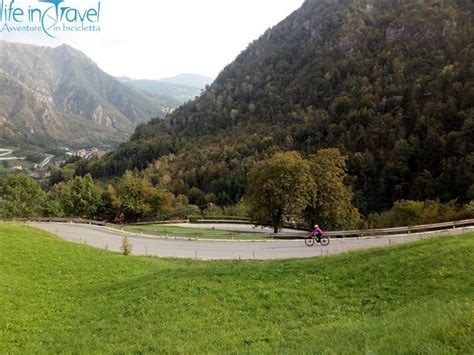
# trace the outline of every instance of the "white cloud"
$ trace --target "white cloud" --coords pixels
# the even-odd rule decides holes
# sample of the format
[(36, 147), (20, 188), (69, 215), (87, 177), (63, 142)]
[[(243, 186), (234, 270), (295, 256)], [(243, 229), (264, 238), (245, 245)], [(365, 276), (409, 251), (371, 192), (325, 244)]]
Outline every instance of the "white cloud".
[[(211, 76), (215, 76), (243, 50), (252, 41), (257, 38), (268, 28), (276, 24), (300, 6), (304, 0), (158, 0), (154, 1), (144, 0), (101, 0), (101, 33), (63, 33), (54, 40), (46, 37), (42, 34), (0, 34), (0, 39), (52, 46), (66, 43), (81, 50), (94, 60), (106, 71), (114, 75), (126, 75), (135, 78), (157, 78), (174, 75), (183, 72), (193, 72)], [(62, 5), (81, 7), (94, 4), (99, 0), (66, 0)], [(36, 0), (17, 0), (16, 4), (36, 4)]]

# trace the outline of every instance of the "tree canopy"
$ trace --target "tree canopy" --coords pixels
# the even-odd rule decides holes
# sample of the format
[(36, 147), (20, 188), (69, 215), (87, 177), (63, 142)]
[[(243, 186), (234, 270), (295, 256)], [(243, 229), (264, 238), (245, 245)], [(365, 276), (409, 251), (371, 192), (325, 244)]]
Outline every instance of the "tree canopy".
[(1, 199), (0, 203), (2, 207), (0, 211), (3, 217), (10, 218), (20, 218), (35, 217), (41, 215), (46, 197), (46, 195), (39, 184), (35, 180), (24, 174), (17, 174), (15, 175), (10, 175), (1, 180), (0, 181), (0, 195)]
[(312, 176), (309, 163), (302, 158), (297, 152), (289, 152), (285, 153), (278, 153), (272, 158), (258, 164), (251, 173), (250, 179), (250, 183), (247, 195), (247, 200), (250, 206), (250, 215), (257, 221), (263, 224), (270, 225), (274, 228), (275, 233), (283, 226), (283, 222), (293, 219), (300, 219), (303, 211), (314, 198), (315, 188), (315, 182)]
[(311, 172), (316, 182), (316, 196), (313, 203), (306, 209), (307, 217), (311, 225), (318, 223), (330, 230), (339, 230), (353, 228), (359, 223), (359, 213), (352, 203), (352, 199), (353, 195), (351, 189), (347, 184), (346, 161), (346, 157), (342, 156), (339, 150), (335, 149), (323, 149), (310, 158)]

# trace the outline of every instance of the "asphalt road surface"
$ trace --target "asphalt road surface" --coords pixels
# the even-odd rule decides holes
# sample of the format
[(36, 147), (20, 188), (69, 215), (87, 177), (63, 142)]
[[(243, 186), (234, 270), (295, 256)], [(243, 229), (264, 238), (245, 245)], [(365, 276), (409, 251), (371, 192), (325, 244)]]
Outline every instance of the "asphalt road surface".
[(205, 260), (262, 260), (308, 258), (338, 254), (356, 250), (400, 244), (435, 236), (459, 234), (474, 229), (461, 229), (454, 231), (417, 235), (359, 239), (332, 239), (330, 245), (326, 247), (307, 247), (303, 240), (279, 241), (274, 240), (264, 241), (218, 241), (173, 239), (149, 237), (112, 230), (102, 227), (76, 224), (46, 223), (30, 223), (34, 227), (52, 233), (66, 240), (116, 252), (120, 251), (123, 236), (127, 235), (133, 246), (131, 255), (142, 255), (164, 257), (200, 259)]
[(13, 153), (13, 151), (9, 149), (6, 149), (0, 148), (0, 157), (9, 155)]
[(27, 159), (23, 157), (9, 157), (13, 152), (13, 150), (8, 149), (0, 148), (0, 161), (19, 160), (23, 160)]

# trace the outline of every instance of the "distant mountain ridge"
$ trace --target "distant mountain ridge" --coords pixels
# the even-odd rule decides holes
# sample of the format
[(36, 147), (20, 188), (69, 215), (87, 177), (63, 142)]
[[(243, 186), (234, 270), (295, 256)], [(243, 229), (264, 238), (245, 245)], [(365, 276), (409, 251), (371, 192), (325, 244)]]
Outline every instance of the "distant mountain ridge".
[(140, 80), (136, 80), (126, 77), (117, 77), (117, 79), (123, 83), (155, 95), (160, 95), (164, 97), (168, 97), (170, 101), (175, 107), (179, 106), (201, 94), (202, 89), (197, 87), (177, 84), (170, 83), (159, 80), (148, 80), (144, 79)]
[(44, 47), (0, 41), (0, 144), (49, 146), (58, 143), (84, 145), (119, 142), (127, 138), (137, 124), (146, 122), (152, 118), (161, 117), (176, 107), (176, 102), (171, 102), (166, 98), (150, 94), (123, 84), (101, 70), (94, 62), (81, 52), (65, 44), (56, 48)]
[(195, 87), (203, 90), (206, 86), (211, 84), (215, 80), (209, 77), (197, 74), (187, 73), (183, 73), (176, 76), (167, 78), (163, 78), (158, 81), (172, 84), (188, 86)]

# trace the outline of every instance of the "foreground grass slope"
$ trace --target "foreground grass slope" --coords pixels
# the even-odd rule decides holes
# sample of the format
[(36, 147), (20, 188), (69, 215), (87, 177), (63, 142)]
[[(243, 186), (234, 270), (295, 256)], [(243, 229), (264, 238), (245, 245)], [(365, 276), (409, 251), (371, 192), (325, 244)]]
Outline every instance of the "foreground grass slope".
[(107, 352), (260, 352), (386, 353), (471, 353), (474, 348), (474, 234), (445, 239), (435, 239), (398, 247), (359, 252), (335, 257), (281, 262), (204, 262), (125, 257), (62, 241), (42, 232), (16, 225), (0, 223), (0, 353)]

